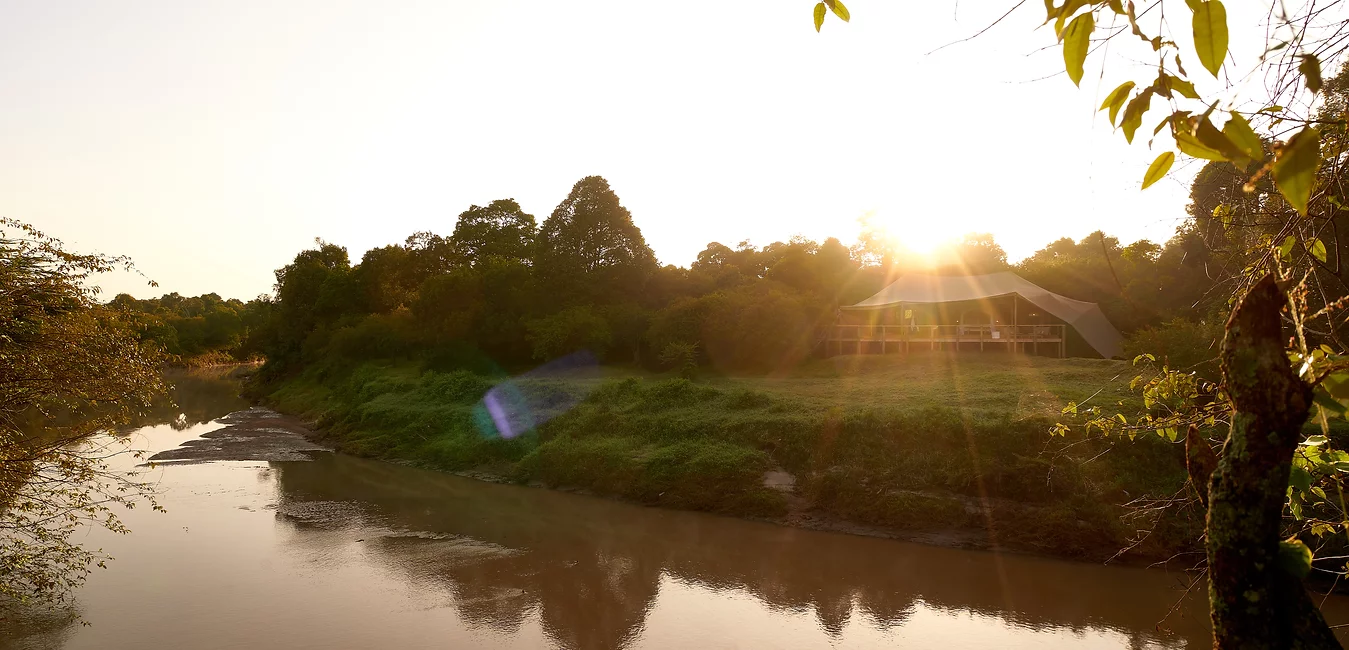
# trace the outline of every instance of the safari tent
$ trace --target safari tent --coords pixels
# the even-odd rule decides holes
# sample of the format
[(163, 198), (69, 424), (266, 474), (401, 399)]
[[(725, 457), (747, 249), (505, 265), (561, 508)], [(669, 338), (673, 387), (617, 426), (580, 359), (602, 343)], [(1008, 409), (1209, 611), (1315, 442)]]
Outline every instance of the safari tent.
[(1121, 336), (1096, 304), (1072, 299), (1044, 289), (1009, 271), (982, 275), (905, 275), (862, 302), (841, 308), (823, 340), (826, 354), (896, 353), (924, 349), (997, 351), (1058, 356), (1096, 356), (1107, 358), (1120, 356)]

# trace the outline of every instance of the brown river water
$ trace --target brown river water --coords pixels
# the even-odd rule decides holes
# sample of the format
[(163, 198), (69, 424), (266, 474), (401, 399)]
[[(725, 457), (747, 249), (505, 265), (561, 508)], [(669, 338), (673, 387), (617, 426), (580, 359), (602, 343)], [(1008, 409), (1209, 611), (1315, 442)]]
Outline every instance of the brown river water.
[[(0, 620), (0, 647), (56, 649), (271, 648), (1199, 648), (1210, 645), (1203, 598), (1180, 599), (1188, 578), (1181, 573), (1077, 563), (1028, 556), (941, 548), (873, 538), (802, 530), (709, 515), (647, 508), (586, 496), (497, 484), (328, 453), (316, 453), (312, 461), (219, 461), (161, 465), (153, 470), (167, 514), (138, 509), (124, 517), (134, 533), (122, 537), (93, 530), (83, 541), (116, 557), (107, 570), (96, 571), (77, 594), (77, 609), (87, 624), (14, 619)], [(178, 380), (179, 402), (187, 413), (175, 423), (147, 426), (132, 433), (135, 446), (161, 452), (224, 426), (212, 419), (245, 407), (228, 379), (193, 377)], [(1349, 622), (1349, 598), (1334, 596), (1324, 606), (1331, 624)]]

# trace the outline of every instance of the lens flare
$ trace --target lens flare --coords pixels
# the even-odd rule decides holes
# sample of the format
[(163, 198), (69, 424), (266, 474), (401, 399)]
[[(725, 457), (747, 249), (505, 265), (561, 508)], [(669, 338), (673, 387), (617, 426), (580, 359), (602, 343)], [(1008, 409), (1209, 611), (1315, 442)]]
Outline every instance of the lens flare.
[(589, 351), (581, 351), (555, 360), (493, 386), (474, 407), (474, 422), (481, 435), (487, 438), (513, 439), (530, 431), (569, 410), (586, 397), (593, 388), (594, 382), (577, 381), (598, 377), (598, 362)]

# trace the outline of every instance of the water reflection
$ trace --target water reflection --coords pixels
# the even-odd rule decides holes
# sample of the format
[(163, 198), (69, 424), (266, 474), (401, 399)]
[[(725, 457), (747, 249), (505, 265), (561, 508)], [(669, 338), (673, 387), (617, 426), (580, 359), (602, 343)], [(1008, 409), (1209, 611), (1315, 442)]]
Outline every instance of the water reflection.
[[(97, 572), (77, 597), (93, 627), (0, 619), (0, 647), (129, 649), (146, 647), (249, 648), (333, 647), (660, 648), (710, 647), (1201, 648), (1211, 645), (1202, 596), (1192, 597), (1161, 631), (1155, 627), (1180, 594), (1183, 577), (1148, 571), (938, 548), (800, 530), (701, 514), (660, 510), (537, 489), (488, 484), (439, 473), (336, 455), (321, 455), (313, 462), (220, 462), (159, 467), (167, 513), (128, 512), (129, 536), (95, 535), (91, 540), (117, 557), (107, 572)], [(195, 374), (176, 377), (178, 408), (161, 410), (159, 417), (179, 423), (143, 428), (130, 438), (156, 452), (213, 429), (205, 421), (244, 406), (235, 383)], [(1348, 598), (1334, 597), (1324, 609), (1332, 624), (1349, 621)]]
[(181, 431), (193, 426), (207, 423), (226, 414), (248, 407), (250, 401), (240, 396), (240, 376), (251, 370), (252, 366), (227, 366), (192, 370), (170, 370), (163, 375), (170, 386), (169, 394), (154, 403), (150, 410), (126, 426), (125, 430), (160, 424), (168, 424), (175, 430)]
[[(464, 622), (513, 634), (536, 611), (550, 640), (565, 648), (623, 648), (639, 636), (666, 578), (707, 591), (746, 591), (778, 612), (812, 612), (820, 628), (837, 639), (856, 615), (882, 630), (903, 626), (921, 608), (966, 612), (996, 618), (1008, 625), (1080, 635), (1092, 630), (1115, 630), (1134, 647), (1183, 646), (1186, 639), (1207, 644), (1202, 603), (1194, 603), (1178, 616), (1174, 633), (1156, 632), (1154, 626), (1179, 594), (1178, 578), (1161, 573), (911, 545), (872, 539), (811, 532), (702, 515), (633, 507), (618, 503), (511, 486), (488, 485), (441, 474), (332, 455), (311, 463), (275, 464), (282, 503), (277, 516), (297, 529), (296, 544), (323, 539), (301, 534), (310, 527), (377, 525), (390, 533), (365, 541), (370, 555), (413, 580), (435, 582), (451, 594)], [(314, 510), (308, 506), (343, 502), (367, 504), (360, 516), (344, 522), (339, 508), (331, 518), (296, 517), (288, 513)]]

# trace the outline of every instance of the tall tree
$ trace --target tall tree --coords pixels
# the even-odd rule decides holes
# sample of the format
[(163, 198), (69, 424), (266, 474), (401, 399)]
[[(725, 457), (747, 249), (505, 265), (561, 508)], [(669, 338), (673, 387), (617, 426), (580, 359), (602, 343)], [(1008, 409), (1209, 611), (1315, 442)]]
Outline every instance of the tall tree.
[(535, 217), (525, 212), (514, 199), (499, 199), (484, 207), (474, 205), (460, 215), (451, 238), (456, 250), (465, 262), (476, 267), (494, 259), (527, 263), (531, 259), (532, 248), (537, 229)]
[(339, 287), (350, 274), (350, 262), (346, 248), (316, 239), (316, 248), (300, 252), (291, 263), (275, 271), (277, 308), (273, 314), (273, 322), (269, 327), (270, 341), (266, 354), (280, 365), (297, 356), (304, 338), (312, 331), (321, 318), (331, 317), (344, 297), (355, 298), (355, 290)]
[(608, 304), (630, 301), (640, 297), (644, 284), (657, 268), (655, 257), (627, 209), (623, 207), (606, 180), (598, 176), (589, 176), (577, 182), (566, 199), (554, 210), (541, 229), (535, 264), (537, 274), (549, 292), (550, 297), (560, 305), (593, 303)]

